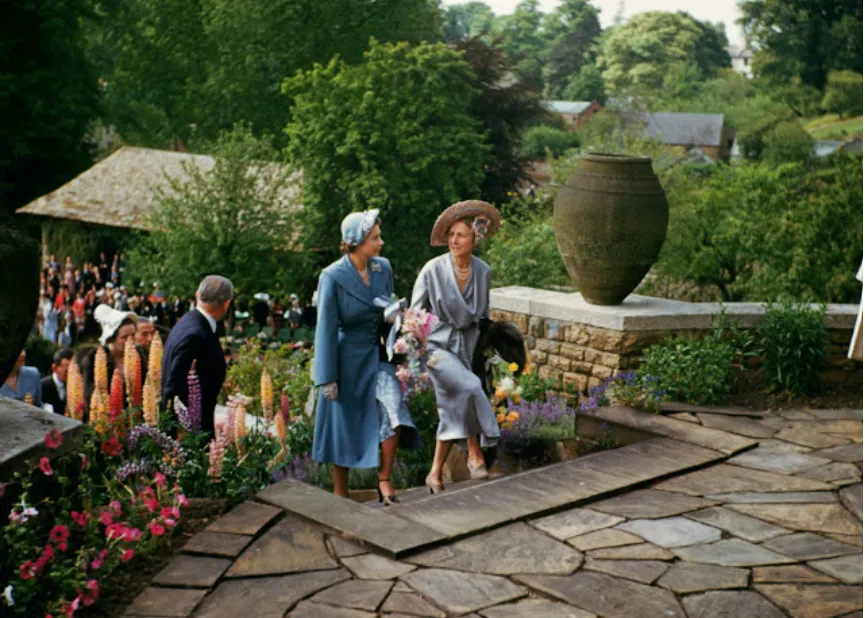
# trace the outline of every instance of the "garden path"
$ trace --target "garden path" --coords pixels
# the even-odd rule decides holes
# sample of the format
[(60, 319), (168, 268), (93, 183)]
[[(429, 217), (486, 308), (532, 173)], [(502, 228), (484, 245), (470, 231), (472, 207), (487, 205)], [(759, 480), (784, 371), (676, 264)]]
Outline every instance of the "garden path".
[(469, 483), (433, 497), (409, 491), (403, 505), (379, 509), (339, 499), (294, 481), (285, 481), (260, 492), (257, 502), (243, 503), (196, 536), (127, 610), (127, 617), (224, 618), (240, 616), (326, 618), (470, 616), (474, 618), (717, 618), (809, 618), (862, 617), (862, 410), (788, 410), (758, 418), (682, 409), (666, 417), (630, 419), (654, 437), (621, 448), (486, 483)]

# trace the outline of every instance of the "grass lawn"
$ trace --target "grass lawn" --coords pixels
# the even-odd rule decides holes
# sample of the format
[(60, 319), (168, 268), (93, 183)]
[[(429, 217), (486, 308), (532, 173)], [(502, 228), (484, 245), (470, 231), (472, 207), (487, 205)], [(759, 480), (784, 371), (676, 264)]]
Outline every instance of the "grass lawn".
[(815, 139), (844, 139), (862, 135), (863, 131), (863, 121), (862, 117), (839, 119), (838, 115), (834, 114), (829, 114), (808, 120), (805, 124), (806, 128)]

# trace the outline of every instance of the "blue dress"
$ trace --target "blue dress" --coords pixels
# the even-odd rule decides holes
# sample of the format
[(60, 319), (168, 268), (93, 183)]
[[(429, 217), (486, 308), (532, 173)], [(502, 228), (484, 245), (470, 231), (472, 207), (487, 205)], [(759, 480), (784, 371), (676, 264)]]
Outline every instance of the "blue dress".
[(317, 301), (318, 311), (313, 368), (314, 384), (320, 386), (333, 382), (338, 382), (338, 399), (332, 402), (319, 392), (312, 455), (314, 460), (351, 468), (374, 468), (379, 466), (380, 411), (376, 388), (380, 371), (394, 372), (394, 366), (379, 362), (379, 327), (384, 311), (373, 302), (378, 297), (390, 298), (393, 291), (393, 276), (390, 264), (385, 258), (372, 258), (369, 262), (369, 286), (365, 285), (347, 255), (323, 270), (320, 276)]

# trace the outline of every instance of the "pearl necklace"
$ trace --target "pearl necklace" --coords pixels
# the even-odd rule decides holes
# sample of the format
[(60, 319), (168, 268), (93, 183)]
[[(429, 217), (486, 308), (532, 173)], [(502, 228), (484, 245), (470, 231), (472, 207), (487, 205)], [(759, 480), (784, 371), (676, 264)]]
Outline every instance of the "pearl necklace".
[(454, 267), (458, 280), (465, 282), (468, 280), (471, 275), (472, 271), (472, 266), (471, 262), (467, 267), (464, 268), (458, 267), (454, 261)]

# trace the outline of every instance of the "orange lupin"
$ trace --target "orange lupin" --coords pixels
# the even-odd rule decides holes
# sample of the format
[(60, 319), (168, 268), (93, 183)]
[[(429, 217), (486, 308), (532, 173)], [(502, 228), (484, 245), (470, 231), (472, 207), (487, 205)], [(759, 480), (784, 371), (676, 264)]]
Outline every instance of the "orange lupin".
[(67, 390), (67, 398), (66, 415), (78, 421), (83, 420), (84, 402), (83, 377), (79, 365), (74, 357), (70, 363), (66, 386)]
[(266, 368), (264, 368), (261, 377), (261, 386), (260, 391), (263, 414), (266, 426), (273, 418), (273, 390), (272, 379)]
[(97, 348), (94, 359), (94, 392), (98, 391), (104, 394), (108, 392), (107, 356), (104, 348), (100, 346)]

